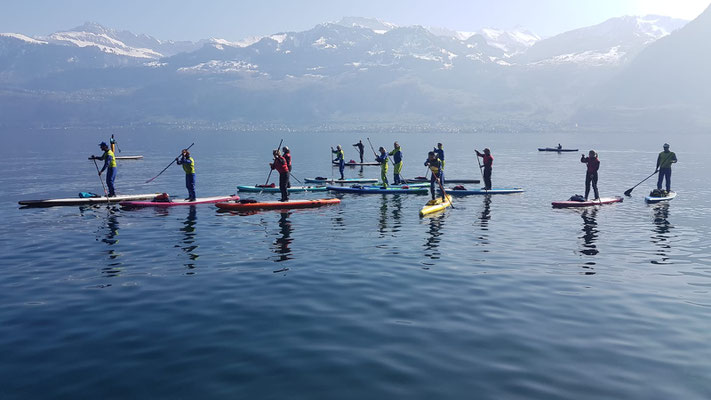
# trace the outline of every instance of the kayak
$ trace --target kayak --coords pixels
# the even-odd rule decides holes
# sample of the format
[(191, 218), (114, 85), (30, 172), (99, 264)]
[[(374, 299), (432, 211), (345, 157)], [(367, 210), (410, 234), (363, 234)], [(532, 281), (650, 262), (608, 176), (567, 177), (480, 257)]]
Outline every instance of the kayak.
[(420, 211), (420, 216), (422, 217), (429, 214), (444, 210), (452, 205), (450, 194), (446, 195), (444, 201), (440, 196), (433, 200), (430, 200)]
[(322, 178), (316, 177), (318, 178), (305, 178), (303, 182), (310, 183), (344, 183), (348, 184), (357, 183), (377, 183), (379, 179), (371, 178), (349, 178), (341, 180), (339, 179), (332, 179)]
[(523, 193), (525, 189), (519, 188), (494, 188), (489, 190), (481, 189), (465, 189), (461, 190), (453, 189), (448, 189), (446, 193), (457, 196), (468, 195), (476, 195), (499, 194), (506, 194)]
[[(468, 184), (476, 184), (480, 183), (480, 180), (476, 179), (447, 179), (445, 176), (445, 183)], [(408, 179), (408, 182), (430, 182), (430, 178), (420, 177), (416, 177), (412, 179)]]
[(577, 149), (568, 149), (548, 148), (538, 148), (538, 151), (553, 152), (576, 152), (579, 150)]
[(568, 200), (564, 201), (556, 201), (552, 202), (552, 206), (555, 208), (580, 207), (585, 207), (601, 205), (616, 203), (624, 201), (622, 197), (617, 196), (615, 197), (604, 197), (597, 200), (579, 201), (572, 201)]
[[(344, 165), (347, 166), (378, 166), (381, 164), (377, 162), (366, 162), (362, 163), (354, 162), (345, 162)], [(339, 164), (340, 163), (334, 161), (332, 162), (334, 167), (338, 166)]]
[(18, 202), (18, 204), (27, 207), (41, 207), (64, 206), (75, 206), (99, 204), (112, 203), (120, 203), (121, 201), (144, 200), (150, 200), (161, 193), (151, 193), (148, 194), (120, 195), (108, 198), (106, 196), (79, 198), (63, 198), (39, 200), (23, 200)]
[[(279, 186), (273, 187), (265, 187), (251, 186), (245, 185), (243, 186), (237, 186), (238, 191), (243, 192), (267, 192), (269, 193), (280, 192)], [(326, 191), (326, 186), (293, 186), (288, 188), (288, 192), (307, 192), (322, 191)]]
[(429, 189), (425, 187), (403, 188), (387, 188), (367, 186), (353, 186), (349, 187), (335, 186), (327, 186), (327, 190), (332, 191), (349, 193), (370, 194), (427, 194)]
[(664, 201), (669, 201), (675, 198), (677, 194), (676, 192), (672, 191), (671, 191), (665, 196), (661, 196), (659, 197), (650, 195), (645, 197), (645, 201), (650, 204), (657, 203)]
[(305, 200), (291, 200), (283, 202), (279, 201), (259, 202), (245, 202), (244, 200), (240, 202), (219, 202), (215, 204), (220, 210), (242, 211), (246, 211), (266, 209), (286, 209), (311, 208), (329, 205), (338, 204), (340, 203), (340, 199), (334, 198), (323, 198), (325, 199)]
[[(133, 156), (115, 156), (115, 159), (118, 160), (139, 160), (144, 158), (144, 156), (140, 155), (137, 155)], [(88, 159), (91, 160), (96, 158), (89, 157)]]
[(124, 207), (162, 207), (185, 206), (214, 203), (239, 200), (239, 196), (233, 195), (228, 196), (219, 196), (199, 198), (193, 201), (181, 199), (174, 199), (168, 202), (162, 201), (139, 201), (135, 200), (131, 201), (122, 201), (118, 204)]

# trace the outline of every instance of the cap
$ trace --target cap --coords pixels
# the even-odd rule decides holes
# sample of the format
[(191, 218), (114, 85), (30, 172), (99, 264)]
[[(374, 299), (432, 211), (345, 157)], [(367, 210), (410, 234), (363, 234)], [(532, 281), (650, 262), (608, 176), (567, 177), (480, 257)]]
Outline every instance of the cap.
[(107, 147), (109, 146), (105, 143), (107, 142), (101, 142), (99, 145), (99, 147)]
[(666, 143), (662, 146), (665, 148), (669, 148), (671, 146), (667, 143)]

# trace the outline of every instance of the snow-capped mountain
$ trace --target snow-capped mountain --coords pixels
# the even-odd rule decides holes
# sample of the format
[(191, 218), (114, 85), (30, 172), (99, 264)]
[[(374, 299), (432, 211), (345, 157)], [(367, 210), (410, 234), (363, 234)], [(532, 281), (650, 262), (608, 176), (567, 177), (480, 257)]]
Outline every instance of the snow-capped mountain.
[(488, 45), (500, 49), (504, 54), (504, 58), (509, 58), (525, 51), (541, 39), (539, 36), (527, 30), (521, 29), (517, 29), (509, 31), (491, 28), (484, 28), (478, 31), (474, 32), (456, 31), (445, 28), (437, 27), (428, 27), (429, 31), (436, 35), (441, 36), (454, 38), (462, 41), (466, 41), (477, 35), (482, 36)]
[(622, 63), (632, 58), (647, 45), (659, 39), (684, 26), (688, 21), (668, 17), (654, 16), (637, 17), (631, 16), (608, 19), (600, 24), (563, 33), (537, 42), (529, 49), (516, 59), (518, 63), (541, 64), (567, 64), (571, 63), (590, 66), (615, 65)]
[(397, 26), (391, 23), (385, 22), (375, 18), (351, 17), (344, 17), (339, 21), (335, 23), (335, 24), (347, 27), (357, 27), (370, 29), (376, 33), (384, 33), (393, 29), (397, 27)]

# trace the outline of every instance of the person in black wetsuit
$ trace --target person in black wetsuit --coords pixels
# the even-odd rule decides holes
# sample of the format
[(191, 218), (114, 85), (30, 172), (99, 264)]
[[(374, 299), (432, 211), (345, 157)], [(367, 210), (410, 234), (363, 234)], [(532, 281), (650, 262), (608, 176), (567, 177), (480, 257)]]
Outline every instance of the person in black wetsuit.
[(489, 148), (485, 148), (483, 153), (481, 153), (477, 150), (475, 150), (477, 157), (481, 157), (483, 160), (483, 177), (485, 185), (484, 190), (492, 190), (492, 184), (491, 179), (493, 163), (494, 158), (492, 156)]
[[(439, 159), (434, 151), (428, 152), (428, 157), (424, 164), (425, 166), (429, 167), (431, 172), (430, 185), (430, 191), (432, 200), (436, 199), (435, 198), (435, 184), (441, 184), (441, 178), (443, 173), (442, 166), (443, 162)], [(442, 199), (445, 200), (444, 192), (442, 192)]]
[(362, 140), (358, 140), (360, 141), (352, 146), (356, 147), (359, 153), (360, 161), (361, 164), (364, 163), (364, 145), (362, 142)]

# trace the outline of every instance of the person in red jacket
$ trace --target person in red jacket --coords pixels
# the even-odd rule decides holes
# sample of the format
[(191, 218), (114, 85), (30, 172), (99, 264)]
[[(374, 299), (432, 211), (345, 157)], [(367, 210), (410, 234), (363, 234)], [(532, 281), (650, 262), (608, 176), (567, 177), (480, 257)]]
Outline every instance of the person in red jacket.
[(585, 198), (586, 202), (588, 199), (591, 183), (594, 190), (595, 200), (599, 199), (599, 194), (597, 185), (598, 179), (598, 171), (600, 164), (597, 153), (593, 150), (589, 150), (588, 158), (581, 154), (581, 163), (586, 163), (587, 167), (585, 184), (586, 188), (585, 193)]
[(493, 162), (494, 159), (489, 148), (485, 148), (483, 154), (476, 150), (475, 150), (477, 157), (481, 157), (483, 160), (483, 177), (485, 185), (484, 190), (492, 190), (492, 185), (491, 178)]
[[(292, 166), (292, 159), (291, 155), (290, 150), (286, 145), (282, 149), (283, 156), (286, 161), (288, 166), (289, 173), (291, 176)], [(289, 181), (288, 187), (292, 187), (291, 186)]]
[(288, 201), (288, 188), (290, 183), (289, 180), (289, 167), (287, 162), (285, 158), (281, 156), (279, 149), (273, 150), (274, 162), (270, 164), (271, 170), (276, 170), (279, 174), (279, 186), (281, 194), (281, 198), (280, 201)]

